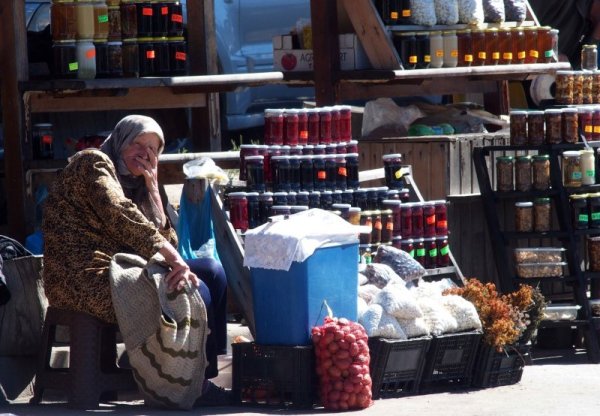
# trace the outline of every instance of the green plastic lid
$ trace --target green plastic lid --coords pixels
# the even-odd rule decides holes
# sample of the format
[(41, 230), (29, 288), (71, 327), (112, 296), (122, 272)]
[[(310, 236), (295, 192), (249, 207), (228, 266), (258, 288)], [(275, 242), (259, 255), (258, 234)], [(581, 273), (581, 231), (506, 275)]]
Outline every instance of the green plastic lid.
[(514, 158), (512, 157), (514, 156), (497, 156), (496, 159), (497, 161), (502, 162), (512, 162)]

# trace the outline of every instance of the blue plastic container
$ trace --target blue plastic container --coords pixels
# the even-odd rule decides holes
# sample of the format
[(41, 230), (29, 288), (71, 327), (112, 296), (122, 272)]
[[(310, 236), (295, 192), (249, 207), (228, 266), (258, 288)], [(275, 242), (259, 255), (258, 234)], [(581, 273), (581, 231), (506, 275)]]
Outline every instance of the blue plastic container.
[(310, 332), (313, 326), (322, 325), (327, 312), (324, 301), (329, 305), (335, 317), (357, 321), (358, 244), (348, 244), (320, 248), (302, 263), (294, 262), (288, 271), (257, 268), (251, 268), (254, 314), (256, 330), (256, 343), (266, 345), (311, 345)]

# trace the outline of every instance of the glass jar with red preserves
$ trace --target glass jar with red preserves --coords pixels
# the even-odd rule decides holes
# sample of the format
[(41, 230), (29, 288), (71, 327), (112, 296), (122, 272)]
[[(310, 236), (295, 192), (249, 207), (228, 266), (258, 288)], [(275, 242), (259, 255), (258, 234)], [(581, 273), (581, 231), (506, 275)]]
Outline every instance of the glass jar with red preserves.
[(578, 122), (581, 132), (584, 136), (586, 140), (591, 141), (593, 133), (593, 110), (589, 107), (583, 107), (578, 109)]
[(320, 121), (319, 110), (315, 108), (307, 109), (308, 117), (308, 131), (307, 144), (314, 145), (318, 145), (320, 142)]
[(404, 239), (404, 237), (401, 241), (401, 250), (405, 251), (407, 253), (414, 259), (415, 255), (414, 240), (410, 238), (408, 239)]
[(600, 139), (600, 107), (596, 106), (593, 111), (592, 120), (593, 127), (592, 140), (596, 141)]
[(383, 155), (382, 158), (384, 166), (384, 173), (386, 184), (390, 189), (399, 189), (403, 188), (404, 184), (404, 180), (402, 177), (402, 155), (398, 153), (392, 154)]
[(324, 107), (319, 110), (319, 144), (330, 144), (332, 141), (332, 115), (330, 107)]
[(423, 237), (434, 237), (436, 234), (436, 224), (435, 205), (431, 202), (426, 202), (422, 204), (423, 216)]
[(284, 111), (284, 136), (283, 141), (285, 145), (293, 146), (298, 145), (299, 128), (299, 124), (298, 109), (289, 109)]
[(340, 142), (347, 143), (352, 140), (352, 125), (351, 121), (352, 115), (351, 106), (347, 105), (340, 105), (339, 108), (340, 115), (339, 130), (338, 134)]
[(448, 238), (447, 236), (440, 236), (436, 238), (436, 244), (438, 252), (437, 261), (437, 267), (446, 267), (450, 266), (450, 254)]
[(413, 237), (413, 219), (412, 211), (413, 203), (403, 203), (401, 206), (401, 234), (404, 239)]
[(425, 242), (424, 238), (417, 238), (415, 239), (414, 240), (414, 250), (415, 254), (414, 259), (418, 262), (425, 268), (426, 254)]
[(308, 109), (300, 109), (298, 112), (298, 143), (301, 145), (306, 145), (308, 141)]
[(417, 202), (412, 204), (412, 209), (411, 207), (412, 215), (412, 238), (424, 238), (424, 224), (423, 207), (422, 203)]
[(448, 223), (447, 202), (444, 200), (437, 200), (433, 202), (435, 207), (436, 225), (436, 236), (447, 235), (448, 231)]
[(433, 269), (437, 267), (437, 262), (438, 252), (436, 238), (432, 236), (432, 238), (424, 238), (425, 252), (425, 258), (424, 267), (427, 269)]
[(240, 145), (240, 166), (239, 179), (245, 181), (247, 178), (247, 169), (246, 158), (250, 156), (259, 156), (259, 146), (250, 144), (251, 145)]
[(229, 207), (230, 221), (235, 229), (244, 232), (247, 230), (249, 225), (248, 220), (248, 202), (247, 197), (245, 192), (234, 192), (228, 194)]
[(284, 145), (284, 110), (280, 109), (275, 109), (271, 111), (270, 120), (270, 139), (268, 144), (279, 145)]
[(339, 106), (332, 106), (330, 112), (331, 110), (331, 143), (338, 143), (339, 141), (340, 116)]

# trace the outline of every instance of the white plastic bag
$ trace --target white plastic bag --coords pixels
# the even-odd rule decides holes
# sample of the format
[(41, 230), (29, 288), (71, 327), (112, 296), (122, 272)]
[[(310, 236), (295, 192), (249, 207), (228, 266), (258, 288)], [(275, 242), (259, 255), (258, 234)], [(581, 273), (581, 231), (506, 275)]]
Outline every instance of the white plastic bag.
[(400, 319), (412, 319), (424, 316), (416, 299), (410, 291), (398, 284), (390, 284), (377, 294), (377, 295), (373, 302), (382, 306), (385, 312), (394, 317)]
[[(458, 5), (457, 0), (435, 0), (435, 9), (437, 24), (444, 25), (453, 25), (458, 23), (459, 18)], [(500, 0), (501, 2), (504, 0)]]
[(484, 23), (484, 14), (482, 0), (458, 0), (459, 16), (459, 21), (460, 23), (476, 25)]
[(190, 161), (183, 165), (183, 171), (187, 179), (207, 179), (219, 185), (226, 185), (229, 181), (227, 174), (219, 167), (215, 164), (213, 160), (207, 157), (201, 157), (201, 158)]

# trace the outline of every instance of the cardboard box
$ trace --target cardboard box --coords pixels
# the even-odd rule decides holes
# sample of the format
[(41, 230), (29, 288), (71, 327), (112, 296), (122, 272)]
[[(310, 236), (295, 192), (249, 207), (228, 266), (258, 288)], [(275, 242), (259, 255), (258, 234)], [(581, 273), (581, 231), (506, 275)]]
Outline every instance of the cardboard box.
[[(274, 61), (274, 69), (280, 71), (286, 72), (309, 71), (313, 71), (313, 53), (312, 49), (292, 49), (292, 35), (284, 35), (273, 37)], [(368, 69), (370, 66), (367, 56), (359, 40), (355, 34), (339, 34), (340, 56), (340, 70), (351, 70)]]

